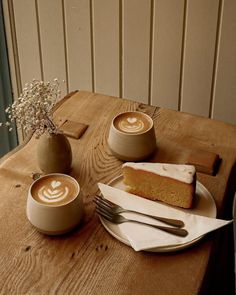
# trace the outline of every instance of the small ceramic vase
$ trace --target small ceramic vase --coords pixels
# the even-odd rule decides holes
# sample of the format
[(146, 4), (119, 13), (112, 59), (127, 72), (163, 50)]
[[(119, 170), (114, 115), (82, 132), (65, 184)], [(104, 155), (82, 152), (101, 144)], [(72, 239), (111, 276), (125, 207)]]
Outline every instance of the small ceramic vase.
[(72, 161), (72, 153), (70, 144), (68, 140), (65, 135), (61, 134), (53, 134), (49, 135), (44, 133), (39, 139), (37, 150), (38, 165), (41, 170), (46, 173), (66, 173), (70, 170)]

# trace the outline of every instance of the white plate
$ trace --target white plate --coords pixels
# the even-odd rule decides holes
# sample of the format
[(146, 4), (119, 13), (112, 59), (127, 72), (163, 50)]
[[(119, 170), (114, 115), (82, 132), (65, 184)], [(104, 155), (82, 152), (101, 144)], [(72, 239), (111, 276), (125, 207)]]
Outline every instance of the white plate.
[[(198, 181), (197, 180), (196, 191), (196, 201), (194, 205), (193, 209), (179, 209), (192, 214), (200, 215), (213, 218), (216, 218), (217, 212), (215, 202), (212, 196), (205, 186)], [(124, 235), (116, 224), (111, 223), (105, 219), (100, 216), (101, 223), (110, 234), (118, 240), (127, 245), (131, 247), (130, 243)], [(172, 246), (160, 247), (149, 249), (146, 251), (155, 252), (170, 252), (179, 250), (184, 249), (194, 244), (204, 236), (201, 236), (188, 243)], [(125, 190), (125, 186), (123, 183), (123, 176), (120, 176), (108, 182), (110, 186), (123, 190)]]

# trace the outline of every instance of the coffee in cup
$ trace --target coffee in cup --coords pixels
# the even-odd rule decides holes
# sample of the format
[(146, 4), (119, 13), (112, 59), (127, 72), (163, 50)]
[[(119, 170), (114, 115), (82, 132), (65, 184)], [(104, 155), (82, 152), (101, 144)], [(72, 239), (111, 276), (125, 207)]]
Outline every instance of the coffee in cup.
[(144, 113), (134, 112), (126, 112), (121, 114), (115, 118), (113, 123), (116, 129), (122, 132), (124, 132), (130, 134), (139, 134), (145, 132), (152, 127), (152, 122), (149, 117), (148, 117), (142, 114)]
[(136, 111), (129, 111), (117, 115), (113, 120), (109, 131), (108, 144), (113, 155), (119, 159), (127, 161), (138, 161), (143, 160), (149, 156), (155, 151), (156, 147), (156, 140), (154, 126), (153, 121), (150, 116), (144, 113)]
[(52, 174), (54, 175), (48, 175), (42, 178), (32, 186), (31, 193), (33, 198), (38, 202), (42, 204), (51, 206), (60, 205), (64, 205), (70, 202), (77, 196), (78, 192), (78, 188), (74, 181), (69, 177), (62, 175)]
[(56, 173), (43, 176), (35, 181), (34, 181), (29, 190), (27, 202), (27, 216), (31, 224), (37, 228), (40, 232), (51, 235), (63, 234), (71, 230), (79, 224), (83, 215), (83, 201), (80, 187), (77, 181), (69, 175)]

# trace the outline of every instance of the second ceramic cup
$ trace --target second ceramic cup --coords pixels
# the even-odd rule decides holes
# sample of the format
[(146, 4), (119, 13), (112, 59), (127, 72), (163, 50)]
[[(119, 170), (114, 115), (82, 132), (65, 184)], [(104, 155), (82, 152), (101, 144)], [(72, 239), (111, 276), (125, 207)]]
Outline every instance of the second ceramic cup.
[(127, 161), (138, 161), (143, 160), (149, 156), (155, 151), (156, 147), (156, 141), (155, 132), (154, 128), (153, 121), (149, 116), (144, 113), (136, 111), (130, 111), (119, 114), (113, 120), (109, 131), (108, 142), (111, 152), (119, 159)]

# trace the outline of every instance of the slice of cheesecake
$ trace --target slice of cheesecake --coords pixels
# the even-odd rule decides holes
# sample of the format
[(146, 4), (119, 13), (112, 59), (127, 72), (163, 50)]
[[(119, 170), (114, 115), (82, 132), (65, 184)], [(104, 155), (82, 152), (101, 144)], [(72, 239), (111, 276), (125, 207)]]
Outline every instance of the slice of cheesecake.
[(196, 183), (196, 171), (195, 166), (191, 165), (175, 164), (153, 163), (136, 163), (128, 162), (122, 165), (122, 170), (124, 178), (124, 183), (127, 187), (125, 189), (129, 192), (148, 199), (161, 201), (166, 203), (172, 205), (184, 208), (191, 208), (193, 205), (195, 195)]

